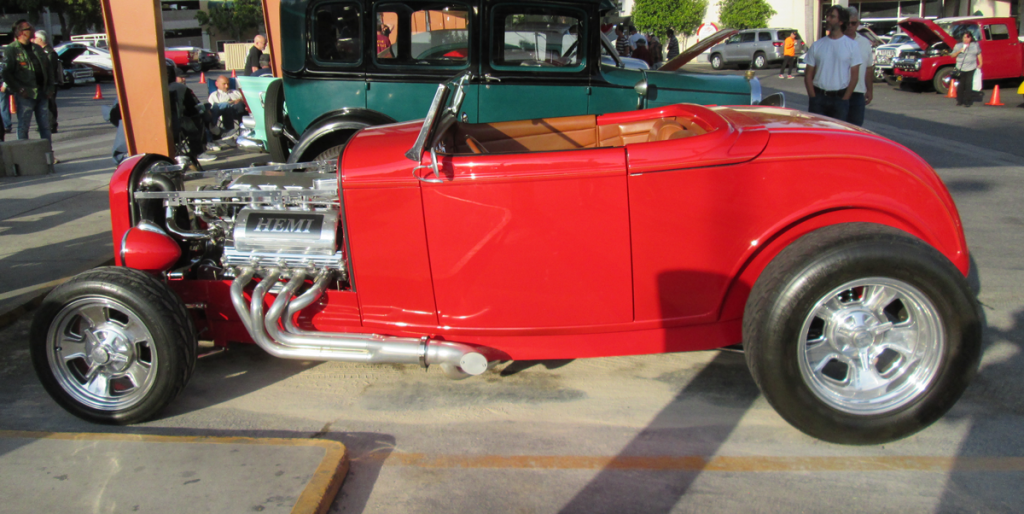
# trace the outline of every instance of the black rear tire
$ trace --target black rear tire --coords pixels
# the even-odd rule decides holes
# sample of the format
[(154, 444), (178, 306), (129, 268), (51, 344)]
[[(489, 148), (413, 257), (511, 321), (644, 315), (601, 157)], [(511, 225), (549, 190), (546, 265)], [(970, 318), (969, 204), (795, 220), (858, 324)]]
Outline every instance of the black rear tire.
[(758, 52), (753, 56), (752, 67), (755, 69), (762, 69), (766, 67), (767, 61), (766, 57), (764, 53)]
[(34, 318), (30, 338), (30, 351), (35, 371), (45, 389), (59, 405), (73, 415), (91, 422), (107, 424), (130, 424), (148, 420), (169, 404), (186, 385), (194, 370), (198, 351), (196, 330), (184, 304), (166, 285), (144, 272), (122, 267), (104, 267), (82, 273), (54, 290), (46, 297)]
[[(804, 236), (780, 253), (766, 268), (752, 290), (745, 309), (743, 327), (745, 355), (752, 376), (774, 409), (796, 428), (816, 438), (840, 444), (879, 444), (903, 438), (927, 427), (947, 412), (962, 394), (977, 369), (980, 356), (982, 326), (979, 306), (962, 274), (938, 251), (906, 233), (880, 225), (857, 223), (824, 228)], [(856, 298), (856, 289), (845, 286), (859, 283), (892, 283), (911, 293), (878, 303), (890, 322), (874, 325), (906, 339), (901, 343), (887, 343), (870, 327), (858, 333), (851, 324), (858, 307), (872, 303), (866, 292), (880, 286), (863, 286), (861, 299)], [(844, 344), (844, 340), (865, 344), (864, 357), (877, 345), (881, 351), (863, 360), (864, 368), (842, 368), (846, 350), (857, 356), (858, 346)], [(833, 314), (819, 325), (816, 315), (824, 305)], [(899, 327), (926, 326), (928, 321), (935, 328), (918, 332)], [(894, 368), (891, 382), (873, 382), (875, 376), (884, 378)], [(871, 389), (857, 389), (861, 383), (871, 385)], [(821, 302), (835, 297), (835, 304)], [(807, 366), (806, 362), (818, 362), (819, 366)], [(827, 346), (843, 345), (840, 351)], [(842, 303), (843, 293), (850, 303)], [(811, 348), (820, 344), (821, 352)], [(866, 377), (862, 383), (854, 377)]]
[(724, 62), (720, 54), (712, 54), (709, 60), (711, 65), (713, 69), (718, 70), (722, 69), (724, 66)]

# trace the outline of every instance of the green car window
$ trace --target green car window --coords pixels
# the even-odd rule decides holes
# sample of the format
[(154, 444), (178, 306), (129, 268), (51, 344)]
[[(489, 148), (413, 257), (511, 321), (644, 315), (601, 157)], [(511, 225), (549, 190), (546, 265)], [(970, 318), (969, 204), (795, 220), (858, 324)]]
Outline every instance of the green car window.
[(469, 62), (469, 34), (470, 12), (468, 6), (454, 3), (397, 2), (377, 5), (375, 11), (376, 41), (375, 62), (381, 65), (424, 66), (459, 69)]
[[(495, 9), (493, 22), (494, 32), (493, 52), (491, 66), (496, 69), (520, 70), (526, 67), (544, 68), (544, 71), (562, 71), (573, 72), (581, 70), (585, 65), (585, 13), (572, 9), (556, 7), (507, 4)], [(503, 32), (496, 29), (503, 27)]]
[(326, 64), (358, 64), (361, 60), (361, 51), (360, 9), (359, 5), (353, 2), (340, 2), (318, 5), (312, 14), (313, 46), (315, 60), (319, 63)]

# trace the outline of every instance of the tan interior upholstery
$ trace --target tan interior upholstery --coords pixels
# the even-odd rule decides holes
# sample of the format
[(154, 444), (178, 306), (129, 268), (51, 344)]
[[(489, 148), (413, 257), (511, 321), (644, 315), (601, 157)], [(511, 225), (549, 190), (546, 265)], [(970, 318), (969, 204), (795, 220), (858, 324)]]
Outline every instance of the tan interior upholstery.
[[(689, 119), (669, 117), (598, 126), (595, 115), (578, 116), (480, 124), (458, 124), (454, 140), (459, 142), (456, 152), (463, 153), (503, 153), (552, 151), (602, 147), (617, 147), (635, 143), (662, 141), (703, 134), (707, 132)], [(477, 149), (471, 148), (467, 141), (475, 141)]]

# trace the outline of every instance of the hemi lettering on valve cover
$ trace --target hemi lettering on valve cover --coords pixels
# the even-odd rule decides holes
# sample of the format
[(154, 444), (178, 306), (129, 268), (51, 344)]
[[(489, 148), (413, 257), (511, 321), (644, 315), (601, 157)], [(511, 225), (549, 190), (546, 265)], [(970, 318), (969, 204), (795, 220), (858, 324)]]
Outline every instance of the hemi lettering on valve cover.
[(246, 223), (246, 235), (250, 237), (278, 237), (320, 239), (323, 223), (323, 217), (319, 215), (280, 213), (269, 214), (261, 213), (248, 216)]

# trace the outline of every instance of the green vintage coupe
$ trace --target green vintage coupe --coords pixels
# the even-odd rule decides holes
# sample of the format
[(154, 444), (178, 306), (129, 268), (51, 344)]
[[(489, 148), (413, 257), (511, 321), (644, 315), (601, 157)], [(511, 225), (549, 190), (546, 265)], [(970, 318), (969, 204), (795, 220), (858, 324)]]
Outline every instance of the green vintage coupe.
[[(396, 1), (392, 0), (290, 0), (281, 2), (283, 78), (238, 78), (252, 114), (239, 146), (270, 153), (274, 161), (300, 162), (335, 158), (352, 135), (363, 127), (419, 119), (439, 84), (457, 73), (469, 71), (473, 78), (467, 87), (461, 118), (471, 123), (604, 113), (684, 102), (725, 105), (761, 103), (761, 91), (756, 78), (630, 68), (621, 61), (609, 39), (602, 34), (601, 17), (617, 7), (611, 0), (564, 0), (544, 3), (501, 0)], [(706, 38), (701, 47), (715, 43)]]

